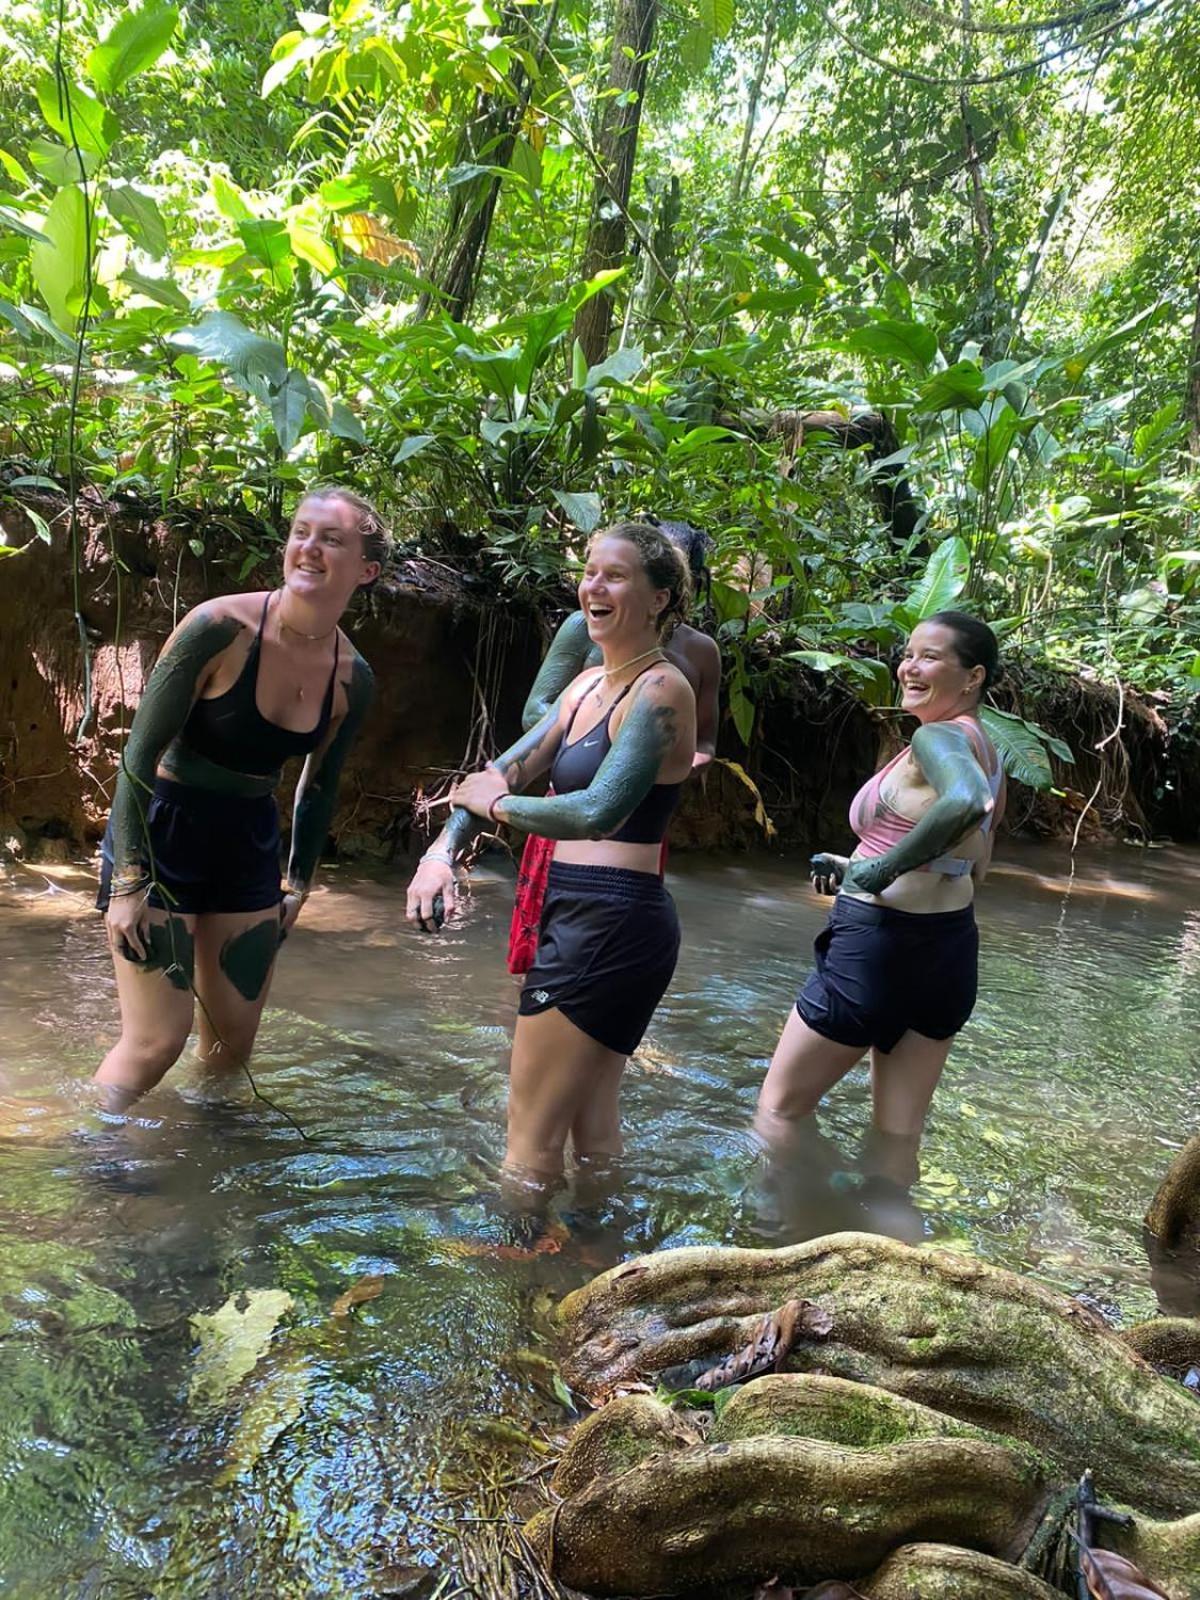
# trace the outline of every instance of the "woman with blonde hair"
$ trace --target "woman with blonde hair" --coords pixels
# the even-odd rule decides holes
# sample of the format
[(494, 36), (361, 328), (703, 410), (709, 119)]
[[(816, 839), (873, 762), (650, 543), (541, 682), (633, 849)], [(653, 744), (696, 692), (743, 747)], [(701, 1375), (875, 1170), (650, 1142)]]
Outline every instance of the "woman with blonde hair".
[[(659, 871), (662, 838), (694, 759), (696, 740), (695, 696), (684, 674), (668, 660), (663, 647), (671, 625), (685, 613), (688, 575), (677, 548), (662, 531), (647, 523), (623, 522), (598, 531), (589, 544), (578, 596), (590, 638), (602, 650), (602, 665), (580, 672), (537, 725), (485, 769), (468, 777), (451, 793), (457, 810), (423, 858), (407, 892), (407, 917), (423, 927), (440, 925), (441, 906), (454, 907), (454, 865), (481, 822), (506, 823), (556, 841), (534, 961), (521, 994), (511, 1062), (506, 1171), (542, 1186), (560, 1177), (568, 1138), (577, 1157), (613, 1157), (622, 1151), (617, 1096), (626, 1061), (637, 1047), (673, 974), (679, 947), (679, 919)], [(536, 799), (517, 792), (548, 773), (555, 793)]]
[[(191, 1030), (196, 1000), (200, 1002), (199, 1059), (215, 1073), (235, 1072), (250, 1056), (279, 948), (305, 903), (328, 832), (343, 761), (373, 696), (373, 674), (338, 625), (354, 593), (376, 581), (388, 556), (390, 539), (374, 507), (348, 488), (333, 485), (314, 488), (299, 502), (284, 549), (281, 588), (220, 596), (195, 607), (172, 632), (146, 684), (125, 745), (103, 851), (100, 896), (116, 973), (123, 1032), (94, 1075), (116, 1105), (124, 1104), (156, 1085), (181, 1054)], [(275, 795), (286, 760), (306, 760), (296, 789), (287, 883), (281, 886), (279, 818)]]

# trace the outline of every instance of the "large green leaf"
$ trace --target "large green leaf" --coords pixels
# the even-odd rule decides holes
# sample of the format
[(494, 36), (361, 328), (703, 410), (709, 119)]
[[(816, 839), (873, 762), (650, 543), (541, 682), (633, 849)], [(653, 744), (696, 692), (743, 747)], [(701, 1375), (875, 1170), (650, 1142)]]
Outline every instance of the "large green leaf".
[(942, 541), (930, 556), (922, 576), (901, 606), (894, 608), (908, 627), (912, 627), (922, 620), (950, 607), (963, 591), (969, 574), (970, 556), (965, 542), (957, 535)]
[(914, 410), (921, 413), (935, 414), (947, 410), (956, 410), (979, 406), (983, 396), (983, 373), (978, 363), (967, 360), (961, 360), (932, 377), (921, 387), (914, 403)]
[(138, 246), (157, 260), (167, 253), (168, 243), (166, 228), (156, 202), (149, 194), (130, 183), (110, 183), (104, 187), (104, 203), (110, 214)]
[(851, 679), (861, 699), (868, 705), (880, 708), (892, 705), (894, 701), (894, 692), (891, 672), (885, 662), (871, 657), (858, 657), (815, 649), (785, 652), (786, 659), (795, 660), (819, 672), (838, 672)]
[(330, 408), (329, 431), (338, 437), (363, 446), (367, 445), (367, 436), (360, 421), (343, 401), (335, 400)]
[(69, 183), (81, 183), (94, 173), (101, 158), (89, 150), (71, 148), (38, 135), (30, 141), (27, 152), (32, 165), (41, 176), (57, 188)]
[(574, 525), (581, 533), (590, 534), (599, 526), (602, 513), (601, 497), (593, 493), (573, 493), (552, 488), (551, 494)]
[(979, 707), (980, 720), (1010, 776), (1031, 787), (1041, 790), (1051, 788), (1053, 781), (1048, 750), (1067, 763), (1073, 763), (1073, 754), (1066, 745), (1035, 724), (987, 705)]
[(151, 4), (139, 10), (124, 9), (106, 36), (91, 52), (87, 60), (87, 72), (93, 83), (105, 94), (116, 94), (131, 78), (157, 61), (169, 46), (178, 24), (179, 12), (173, 5)]
[(608, 384), (629, 384), (638, 376), (644, 364), (644, 356), (640, 347), (622, 347), (605, 360), (587, 369), (583, 383), (576, 386), (592, 390)]
[(287, 288), (292, 281), (292, 264), (295, 258), (287, 226), (282, 222), (271, 219), (253, 219), (238, 223), (238, 231), (249, 255), (267, 269), (270, 281), (276, 288)]
[(270, 388), (278, 389), (285, 384), (288, 374), (286, 355), (282, 346), (253, 332), (231, 313), (215, 312), (208, 315), (193, 327), (182, 329), (170, 336), (168, 342), (174, 346), (225, 368), (266, 399)]
[(986, 425), (976, 439), (974, 456), (969, 479), (978, 492), (983, 493), (1007, 458), (1015, 440), (1022, 431), (1033, 426), (1036, 418), (1022, 419), (1005, 400), (990, 402), (984, 413)]
[(918, 322), (887, 318), (881, 318), (856, 329), (837, 343), (836, 347), (861, 355), (926, 369), (937, 354), (937, 335), (933, 329)]
[(290, 452), (300, 438), (305, 418), (311, 409), (320, 417), (320, 410), (315, 403), (320, 399), (307, 377), (293, 368), (288, 372), (282, 385), (273, 389), (268, 398), (268, 405), (280, 447), (285, 454)]
[(128, 267), (121, 275), (120, 280), (139, 293), (166, 307), (187, 312), (192, 308), (188, 297), (171, 279), (149, 277)]
[(34, 282), (56, 324), (71, 331), (84, 306), (87, 290), (89, 208), (82, 190), (72, 184), (59, 190), (52, 201), (43, 224), (45, 240), (31, 246), (30, 261)]
[(52, 73), (44, 73), (37, 82), (37, 95), (39, 106), (48, 125), (68, 147), (76, 145), (82, 150), (103, 158), (121, 132), (119, 121), (91, 94), (80, 86), (63, 83)]
[(735, 11), (734, 0), (698, 0), (698, 8), (701, 24), (714, 38), (726, 38), (733, 24)]

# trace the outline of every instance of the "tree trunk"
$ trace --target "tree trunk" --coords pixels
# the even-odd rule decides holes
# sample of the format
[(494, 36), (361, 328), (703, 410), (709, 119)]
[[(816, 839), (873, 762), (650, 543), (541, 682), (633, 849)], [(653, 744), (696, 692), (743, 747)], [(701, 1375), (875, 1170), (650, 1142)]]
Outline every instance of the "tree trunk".
[(730, 195), (730, 208), (736, 208), (741, 198), (746, 179), (749, 157), (763, 84), (774, 49), (777, 20), (777, 0), (773, 0), (765, 22), (762, 44), (752, 84), (740, 152)]
[[(455, 321), (466, 322), (472, 308), (503, 180), (498, 174), (487, 174), (455, 186), (451, 193), (450, 206), (430, 275), (439, 292), (422, 294), (415, 316), (420, 321), (432, 310), (447, 312)], [(456, 165), (474, 163), (508, 167), (530, 102), (534, 82), (520, 57), (516, 57), (509, 78), (513, 98), (498, 102), (493, 95), (477, 94), (473, 117), (461, 133), (456, 154)], [(552, 0), (543, 24), (536, 54), (539, 65), (554, 28), (558, 0)], [(505, 12), (506, 31), (513, 35), (526, 24), (512, 12)]]
[[(626, 247), (626, 222), (649, 59), (657, 21), (658, 0), (617, 0), (610, 66), (610, 79), (596, 131), (595, 146), (600, 168), (594, 183), (588, 232), (580, 274), (586, 279), (624, 264)], [(615, 300), (608, 290), (591, 297), (579, 310), (574, 330), (589, 366), (600, 362), (606, 357)]]
[(1193, 457), (1200, 461), (1200, 274), (1197, 278), (1196, 300), (1190, 343), (1188, 377), (1185, 404), (1185, 415), (1188, 431), (1188, 446)]

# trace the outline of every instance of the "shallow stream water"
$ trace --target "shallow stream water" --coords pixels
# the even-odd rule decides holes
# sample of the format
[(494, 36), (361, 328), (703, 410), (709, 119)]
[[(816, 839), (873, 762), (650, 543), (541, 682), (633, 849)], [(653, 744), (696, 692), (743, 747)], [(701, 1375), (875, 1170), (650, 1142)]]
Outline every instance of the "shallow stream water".
[[(271, 1106), (242, 1094), (214, 1104), (182, 1066), (125, 1121), (96, 1114), (85, 1083), (116, 1027), (115, 985), (83, 872), (5, 869), (0, 907), (0, 1595), (19, 1597), (360, 1597), (411, 1592), (412, 1568), (437, 1565), (455, 1528), (477, 1514), (480, 1472), (500, 1482), (565, 1420), (542, 1343), (547, 1304), (625, 1254), (686, 1243), (759, 1243), (778, 1226), (747, 1127), (759, 1081), (826, 910), (793, 864), (745, 858), (672, 863), (686, 942), (674, 985), (628, 1075), (624, 1101), (628, 1146), (619, 1196), (565, 1192), (544, 1231), (515, 1229), (496, 1200), (514, 987), (502, 964), (511, 885), (501, 874), (479, 873), (466, 918), (435, 941), (402, 924), (402, 881), (333, 871), (313, 899), (280, 964), (253, 1071)], [(981, 1005), (951, 1058), (922, 1150), (922, 1175), (898, 1228), (1021, 1270), (1131, 1322), (1155, 1309), (1139, 1220), (1170, 1157), (1193, 1127), (1200, 1076), (1200, 853), (1114, 849), (1079, 856), (1073, 877), (1065, 851), (1008, 845), (981, 898)], [(806, 1229), (885, 1226), (859, 1192), (855, 1157), (870, 1114), (867, 1074), (859, 1070), (835, 1092), (821, 1118), (823, 1180)]]

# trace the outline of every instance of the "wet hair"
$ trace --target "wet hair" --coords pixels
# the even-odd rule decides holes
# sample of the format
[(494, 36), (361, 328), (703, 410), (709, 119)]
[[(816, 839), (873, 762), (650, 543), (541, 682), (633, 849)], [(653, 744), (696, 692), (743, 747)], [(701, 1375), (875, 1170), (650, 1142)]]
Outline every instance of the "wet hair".
[(657, 632), (664, 638), (686, 617), (691, 597), (691, 579), (681, 549), (661, 525), (643, 521), (621, 521), (597, 530), (589, 541), (589, 549), (600, 538), (621, 539), (633, 545), (638, 551), (645, 573), (653, 588), (667, 590), (669, 596), (667, 604), (657, 618)]
[(649, 520), (670, 538), (686, 559), (691, 579), (693, 595), (705, 606), (711, 604), (712, 575), (707, 563), (707, 557), (712, 541), (706, 532), (683, 520), (667, 520), (651, 515)]
[(992, 686), (1000, 673), (998, 641), (991, 628), (978, 619), (965, 613), (946, 609), (922, 620), (949, 628), (954, 636), (954, 649), (961, 665), (968, 669), (982, 665), (985, 674), (980, 692)]
[(356, 492), (342, 485), (331, 483), (319, 483), (305, 491), (297, 507), (310, 499), (338, 499), (349, 505), (356, 514), (356, 529), (361, 538), (364, 560), (380, 563), (381, 573), (386, 570), (392, 555), (393, 539), (380, 514), (372, 503)]

